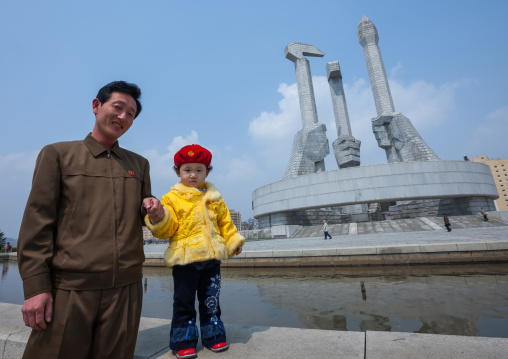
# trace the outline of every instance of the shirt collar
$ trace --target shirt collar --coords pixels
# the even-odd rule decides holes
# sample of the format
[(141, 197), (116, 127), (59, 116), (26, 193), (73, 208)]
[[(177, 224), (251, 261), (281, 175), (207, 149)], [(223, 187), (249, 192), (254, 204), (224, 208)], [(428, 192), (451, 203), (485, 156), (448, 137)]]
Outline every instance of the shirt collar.
[[(100, 143), (94, 138), (92, 137), (91, 133), (89, 133), (84, 140), (84, 143), (94, 157), (96, 157), (102, 153), (107, 151), (107, 149)], [(121, 158), (122, 153), (122, 149), (119, 146), (119, 142), (117, 141), (110, 150), (110, 152), (112, 152), (117, 156)]]

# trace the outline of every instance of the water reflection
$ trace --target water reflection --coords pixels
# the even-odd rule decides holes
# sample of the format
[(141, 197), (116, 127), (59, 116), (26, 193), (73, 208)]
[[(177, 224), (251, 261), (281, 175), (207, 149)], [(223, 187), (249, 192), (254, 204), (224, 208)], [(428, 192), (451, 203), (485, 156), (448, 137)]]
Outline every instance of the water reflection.
[[(508, 337), (508, 269), (506, 264), (479, 265), (392, 267), (324, 268), (247, 268), (223, 269), (223, 287), (221, 297), (224, 322), (237, 324), (281, 326), (350, 331), (363, 331), (370, 330), (500, 337)], [(171, 318), (172, 283), (169, 270), (164, 268), (145, 268), (145, 276), (149, 279), (145, 301), (154, 305), (144, 305), (145, 316)]]
[[(221, 298), (224, 323), (235, 324), (292, 327), (349, 331), (361, 331), (372, 330), (476, 336), (503, 337), (508, 338), (508, 268), (506, 264), (490, 265), (458, 265), (398, 267), (316, 268), (222, 268), (223, 284)], [(143, 316), (171, 319), (173, 288), (170, 269), (159, 268), (144, 268), (144, 291)], [(2, 262), (3, 274), (0, 283), (0, 301), (21, 304), (22, 300), (21, 283), (15, 262), (10, 262), (7, 266)]]
[(4, 279), (7, 274), (9, 269), (9, 264), (8, 266), (7, 262), (3, 262), (5, 263), (2, 263), (2, 280)]

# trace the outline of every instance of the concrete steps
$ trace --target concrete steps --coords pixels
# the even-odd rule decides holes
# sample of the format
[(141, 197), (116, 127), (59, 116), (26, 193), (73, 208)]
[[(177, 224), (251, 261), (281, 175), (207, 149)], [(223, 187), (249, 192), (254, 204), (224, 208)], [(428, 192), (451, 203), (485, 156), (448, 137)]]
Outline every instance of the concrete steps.
[[(413, 232), (422, 231), (431, 231), (444, 229), (444, 222), (442, 217), (423, 217), (419, 218), (413, 218), (374, 222), (364, 222), (356, 223), (358, 235), (364, 234), (381, 233)], [(508, 223), (491, 218), (486, 223), (481, 215), (468, 215), (464, 216), (453, 216), (449, 217), (452, 229), (477, 228), (489, 228), (503, 226), (508, 226)], [(299, 230), (292, 238), (323, 237), (322, 225), (316, 226), (306, 226)], [(350, 223), (344, 224), (329, 224), (329, 232), (332, 237), (350, 234)]]

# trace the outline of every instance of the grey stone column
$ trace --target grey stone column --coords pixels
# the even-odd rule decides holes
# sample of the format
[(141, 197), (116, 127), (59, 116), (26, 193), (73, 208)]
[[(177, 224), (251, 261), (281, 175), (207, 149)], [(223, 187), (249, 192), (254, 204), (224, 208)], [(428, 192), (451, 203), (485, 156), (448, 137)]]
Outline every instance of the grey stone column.
[(339, 62), (328, 62), (326, 68), (331, 95), (338, 137), (333, 143), (333, 149), (339, 168), (344, 168), (358, 166), (360, 165), (360, 148), (361, 142), (353, 137), (350, 124), (342, 81), (342, 77)]
[(370, 82), (374, 97), (377, 115), (388, 114), (395, 112), (394, 106), (380, 50), (378, 46), (379, 36), (376, 28), (372, 22), (367, 18), (363, 16), (358, 26), (357, 33), (359, 41), (364, 50), (364, 55), (367, 66)]

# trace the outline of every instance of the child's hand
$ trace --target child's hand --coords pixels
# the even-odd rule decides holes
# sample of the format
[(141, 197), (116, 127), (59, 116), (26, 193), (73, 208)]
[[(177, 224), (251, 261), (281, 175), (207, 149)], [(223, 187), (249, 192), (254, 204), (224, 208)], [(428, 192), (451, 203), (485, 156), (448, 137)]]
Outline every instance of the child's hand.
[(238, 247), (237, 248), (235, 251), (235, 254), (238, 255), (242, 252), (242, 246), (240, 246)]
[(152, 223), (156, 223), (160, 221), (164, 218), (164, 210), (162, 205), (158, 199), (151, 197), (149, 198), (145, 198), (143, 201), (143, 207), (146, 209)]

